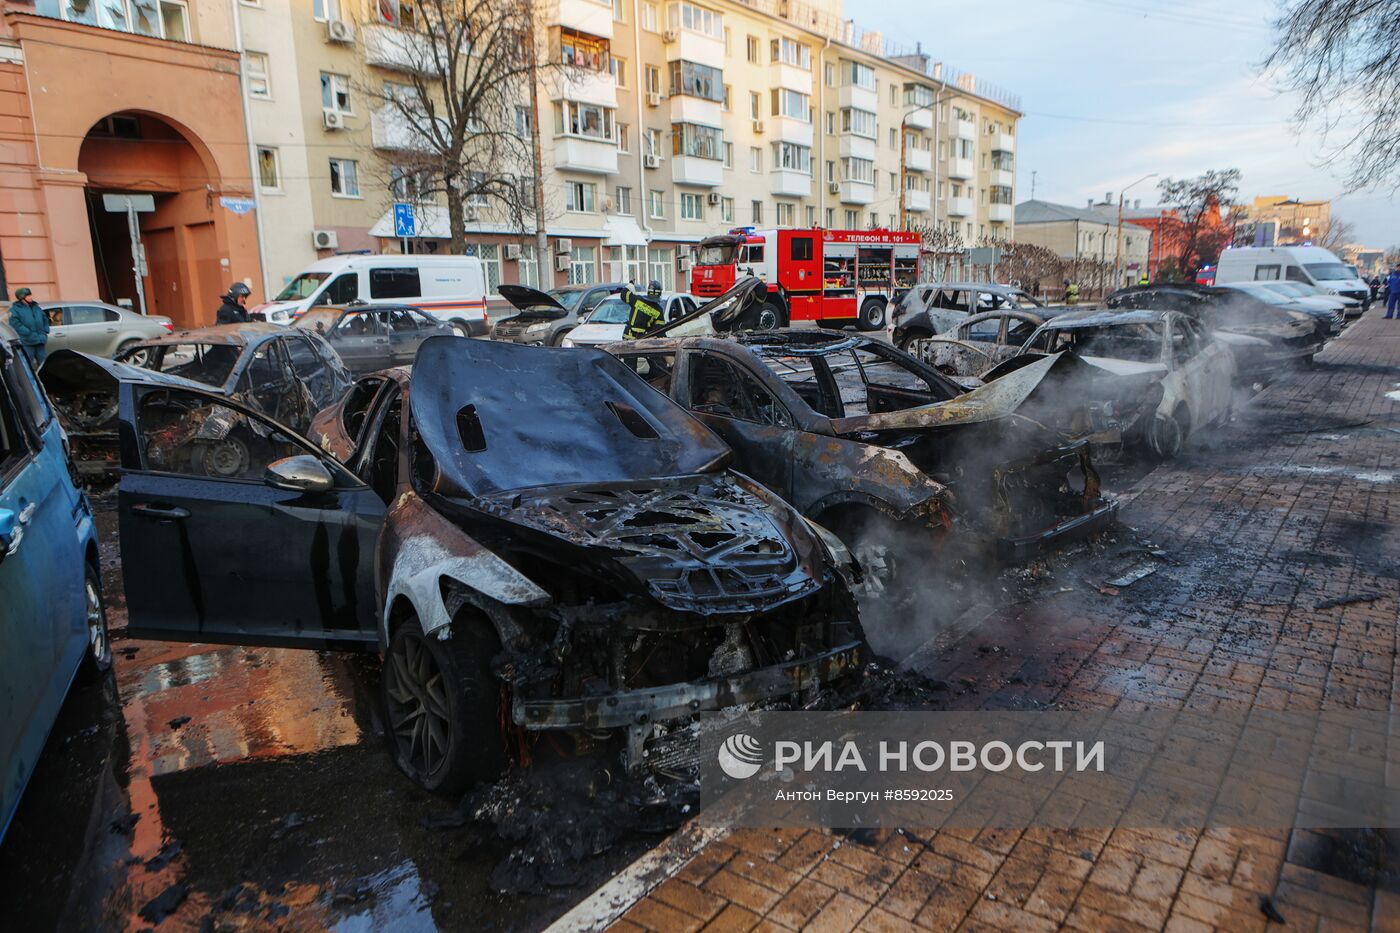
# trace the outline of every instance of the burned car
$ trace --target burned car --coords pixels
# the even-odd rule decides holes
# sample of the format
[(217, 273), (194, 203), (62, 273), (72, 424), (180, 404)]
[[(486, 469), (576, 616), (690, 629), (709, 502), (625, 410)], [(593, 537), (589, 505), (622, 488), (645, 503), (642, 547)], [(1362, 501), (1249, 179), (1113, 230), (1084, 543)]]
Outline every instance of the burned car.
[[(803, 513), (843, 538), (876, 581), (897, 576), (899, 559), (913, 565), (997, 552), (1004, 560), (1018, 561), (1060, 542), (1104, 528), (1115, 520), (1116, 504), (1102, 496), (1085, 440), (1067, 441), (1018, 411), (1058, 359), (1051, 356), (968, 394), (948, 378), (881, 340), (826, 330), (749, 331), (729, 337), (645, 338), (608, 347), (654, 387), (685, 405), (735, 449), (737, 468), (784, 496)], [(926, 532), (924, 549), (899, 556), (887, 544), (910, 527)]]
[(932, 337), (921, 337), (910, 340), (906, 348), (910, 354), (967, 387), (981, 384), (979, 377), (989, 369), (1020, 353), (1026, 341), (1045, 320), (1040, 315), (1018, 310), (999, 310), (970, 315), (948, 330)]
[(1043, 302), (1019, 287), (985, 282), (924, 282), (910, 289), (899, 303), (894, 314), (895, 327), (892, 340), (902, 349), (908, 349), (913, 341), (945, 333), (965, 321), (969, 315), (997, 311), (1021, 311), (1044, 317), (1049, 316)]
[[(154, 380), (176, 385), (198, 386), (244, 403), (301, 433), (307, 430), (315, 413), (338, 399), (349, 388), (351, 377), (336, 352), (318, 334), (266, 324), (238, 324), (180, 331), (167, 336), (137, 343), (120, 353), (115, 362), (70, 351), (55, 351), (43, 368), (41, 378), (70, 437), (76, 466), (86, 475), (107, 475), (118, 467), (117, 387), (122, 380), (137, 377), (125, 371), (134, 368), (150, 371)], [(229, 443), (205, 461), (211, 470), (225, 468), (237, 474), (248, 456), (245, 443)]]
[(1056, 391), (1068, 397), (1087, 399), (1099, 421), (1091, 440), (1101, 444), (1144, 443), (1157, 457), (1170, 458), (1178, 454), (1188, 437), (1204, 427), (1228, 420), (1232, 409), (1234, 370), (1233, 356), (1196, 318), (1174, 311), (1118, 310), (1096, 309), (1063, 314), (1044, 323), (1027, 339), (1023, 352), (1010, 363), (986, 374), (993, 381), (1020, 365), (1054, 354), (1069, 353), (1086, 365), (1057, 371), (1047, 377), (1057, 383)]
[[(606, 353), (437, 337), (423, 343), (414, 366), (369, 376), (316, 420), (322, 447), (247, 406), (205, 390), (171, 386), (128, 369), (120, 387), (123, 437), (119, 508), (130, 631), (137, 638), (376, 650), (383, 655), (382, 689), (392, 748), (399, 766), (425, 789), (447, 793), (529, 758), (532, 738), (548, 732), (574, 738), (579, 749), (613, 741), (632, 772), (668, 759), (647, 753), (669, 727), (699, 711), (811, 692), (860, 664), (861, 635), (846, 576), (849, 558), (836, 538), (803, 518), (769, 490), (728, 468), (732, 453), (717, 436)], [(238, 474), (211, 478), (197, 466), (199, 444), (188, 424), (224, 420), (249, 437), (254, 455)]]

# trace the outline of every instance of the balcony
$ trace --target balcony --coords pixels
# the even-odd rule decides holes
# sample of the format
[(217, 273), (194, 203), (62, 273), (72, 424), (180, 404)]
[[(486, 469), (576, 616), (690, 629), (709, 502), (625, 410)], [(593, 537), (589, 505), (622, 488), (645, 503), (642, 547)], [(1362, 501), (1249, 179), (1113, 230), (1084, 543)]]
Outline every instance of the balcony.
[(927, 172), (932, 171), (932, 155), (931, 150), (906, 148), (905, 153), (906, 169), (910, 171)]
[(556, 137), (554, 152), (554, 169), (573, 171), (594, 174), (615, 174), (618, 170), (618, 151), (615, 141), (584, 137), (560, 135)]
[(723, 164), (720, 160), (681, 155), (672, 157), (672, 180), (677, 184), (692, 185), (706, 187), (716, 187), (723, 183)]
[(848, 133), (843, 133), (839, 140), (839, 156), (844, 157), (853, 157), (872, 161), (876, 158), (877, 144), (874, 140)]
[[(426, 127), (426, 117), (414, 121), (394, 106), (386, 105), (371, 113), (371, 140), (373, 148), (393, 152), (434, 152), (434, 145), (422, 130)], [(439, 119), (438, 124), (445, 138), (448, 131), (446, 121)]]
[(723, 70), (725, 63), (725, 53), (723, 40), (688, 30), (667, 30), (666, 61), (683, 60)]
[(724, 124), (721, 103), (698, 97), (677, 94), (673, 94), (669, 97), (671, 121), (675, 123), (687, 123), (718, 127)]
[(612, 109), (616, 109), (618, 105), (616, 80), (610, 72), (564, 66), (559, 72), (551, 98), (553, 100), (567, 100), (598, 105)]
[(920, 130), (928, 130), (933, 128), (934, 122), (934, 104), (932, 103), (930, 90), (930, 102), (925, 106), (921, 106), (917, 103), (906, 99), (902, 105), (905, 111), (904, 122), (907, 127)]
[(809, 95), (813, 93), (813, 76), (811, 71), (779, 61), (774, 63), (770, 67), (770, 86), (776, 88), (785, 88)]
[(973, 198), (966, 196), (960, 197), (952, 197), (948, 198), (948, 205), (947, 212), (950, 217), (968, 217), (973, 215), (974, 209), (974, 205)]
[(366, 65), (390, 70), (430, 74), (437, 72), (431, 40), (425, 35), (382, 24), (367, 24), (362, 27)]
[(988, 208), (988, 220), (992, 223), (1008, 223), (1012, 221), (1014, 217), (1014, 209), (1012, 205), (1008, 204), (991, 204)]
[(849, 107), (872, 112), (878, 112), (879, 102), (876, 91), (856, 85), (847, 84), (841, 87), (838, 93), (839, 107), (844, 108)]
[(990, 172), (989, 179), (989, 184), (993, 186), (1010, 187), (1014, 187), (1014, 172), (1010, 170), (993, 168)]
[(931, 208), (931, 193), (927, 191), (917, 190), (905, 190), (905, 205), (907, 210), (915, 212), (928, 212)]
[(970, 179), (974, 177), (975, 168), (972, 158), (961, 158), (955, 157), (948, 160), (948, 177), (955, 179)]
[(793, 170), (785, 170), (775, 169), (770, 172), (771, 192), (774, 196), (785, 197), (810, 197), (812, 188), (812, 178), (808, 174)]
[(609, 0), (556, 0), (554, 10), (550, 11), (550, 22), (562, 27), (606, 39), (613, 39), (613, 10)]
[(808, 122), (804, 122), (793, 117), (777, 116), (766, 119), (768, 130), (767, 136), (772, 140), (786, 142), (809, 147), (813, 145), (814, 134), (813, 125)]
[(865, 205), (872, 203), (876, 197), (873, 183), (854, 181), (848, 181), (840, 183), (839, 195), (841, 203)]
[(1015, 137), (1009, 133), (1002, 131), (998, 131), (991, 136), (991, 147), (993, 151), (1010, 152), (1015, 152)]
[(974, 121), (958, 119), (953, 121), (952, 134), (953, 138), (975, 140), (976, 138), (976, 125)]

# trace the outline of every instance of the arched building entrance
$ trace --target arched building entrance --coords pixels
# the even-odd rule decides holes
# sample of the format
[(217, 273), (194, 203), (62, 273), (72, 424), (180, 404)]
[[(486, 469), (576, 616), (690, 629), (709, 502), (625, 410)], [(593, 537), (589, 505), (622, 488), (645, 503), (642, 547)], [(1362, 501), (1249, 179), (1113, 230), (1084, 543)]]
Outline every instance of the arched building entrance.
[(136, 287), (132, 236), (126, 211), (112, 210), (114, 199), (103, 195), (149, 195), (132, 201), (154, 209), (137, 212), (139, 245), (145, 256), (143, 283), (146, 313), (165, 315), (186, 326), (200, 323), (199, 308), (214, 305), (232, 273), (223, 268), (216, 225), (221, 208), (215, 193), (220, 188), (206, 154), (166, 120), (144, 113), (126, 112), (106, 116), (89, 130), (79, 150), (78, 170), (86, 176), (86, 203), (99, 295), (103, 300), (140, 309), (141, 296)]

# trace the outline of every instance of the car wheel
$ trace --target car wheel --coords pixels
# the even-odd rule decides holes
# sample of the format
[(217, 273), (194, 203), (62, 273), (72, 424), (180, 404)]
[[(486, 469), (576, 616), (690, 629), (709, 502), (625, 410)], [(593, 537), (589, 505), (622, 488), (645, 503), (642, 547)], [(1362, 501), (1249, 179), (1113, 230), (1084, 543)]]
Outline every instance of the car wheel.
[(191, 466), (194, 474), (215, 478), (228, 478), (245, 476), (253, 459), (248, 446), (243, 439), (235, 435), (230, 435), (218, 441), (196, 444), (191, 455)]
[(109, 633), (101, 587), (101, 579), (97, 568), (91, 563), (85, 561), (85, 576), (84, 587), (85, 611), (88, 639), (88, 648), (81, 665), (79, 675), (84, 682), (92, 682), (99, 679), (109, 671), (112, 665), (112, 653)]
[(397, 764), (416, 784), (431, 792), (446, 795), (461, 794), (473, 781), (495, 779), (505, 767), (500, 720), (501, 688), (489, 665), (499, 645), (486, 620), (469, 617), (456, 623), (451, 638), (441, 639), (424, 634), (416, 617), (409, 617), (394, 632), (385, 658), (381, 681), (390, 746)]
[(451, 321), (450, 326), (457, 336), (469, 339), (471, 335), (469, 327), (463, 322), (459, 321)]
[(770, 330), (777, 329), (783, 326), (783, 315), (780, 307), (772, 302), (765, 302), (758, 310), (755, 323), (755, 330)]
[[(128, 364), (139, 367), (147, 367), (150, 357), (150, 351), (144, 349), (134, 353), (127, 359), (122, 361)], [(119, 357), (137, 345), (141, 341), (135, 340), (129, 340), (124, 342), (118, 347), (114, 357)]]
[(884, 299), (871, 297), (866, 299), (861, 306), (857, 323), (858, 329), (864, 331), (877, 331), (885, 328), (887, 321), (887, 304)]
[(1185, 441), (1187, 430), (1180, 413), (1169, 416), (1156, 415), (1147, 433), (1148, 444), (1154, 455), (1164, 460), (1172, 459), (1178, 455)]
[(910, 345), (916, 340), (932, 338), (932, 332), (919, 328), (913, 328), (898, 337), (898, 347), (908, 353)]
[(549, 346), (556, 347), (561, 346), (564, 339), (571, 332), (572, 328), (564, 328), (552, 335), (549, 341)]

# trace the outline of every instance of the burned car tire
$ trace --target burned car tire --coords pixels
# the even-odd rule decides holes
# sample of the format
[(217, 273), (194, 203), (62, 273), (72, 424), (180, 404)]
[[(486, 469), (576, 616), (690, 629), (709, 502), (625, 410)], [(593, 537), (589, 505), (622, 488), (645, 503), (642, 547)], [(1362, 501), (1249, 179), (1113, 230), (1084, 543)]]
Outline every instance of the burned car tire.
[(1184, 444), (1187, 430), (1182, 418), (1178, 414), (1168, 417), (1156, 415), (1146, 433), (1148, 447), (1154, 455), (1164, 460), (1176, 458)]
[(86, 561), (84, 590), (85, 598), (85, 610), (89, 641), (88, 649), (80, 666), (78, 676), (81, 681), (89, 683), (99, 680), (112, 668), (112, 652), (99, 571), (92, 563)]
[(857, 328), (862, 331), (878, 331), (884, 329), (888, 321), (888, 304), (881, 298), (867, 298), (861, 306), (857, 320)]
[(504, 768), (500, 719), (500, 685), (489, 664), (498, 648), (494, 634), (485, 623), (475, 619), (460, 620), (447, 640), (425, 635), (416, 617), (410, 616), (395, 630), (386, 655), (381, 680), (390, 749), (400, 769), (424, 789), (442, 795), (459, 794), (474, 782), (494, 780)]
[(932, 338), (933, 332), (920, 328), (912, 328), (897, 337), (898, 348), (909, 353), (909, 347), (916, 340)]

